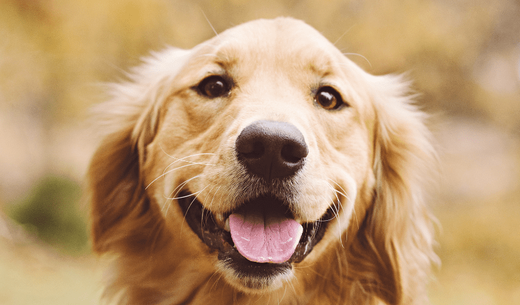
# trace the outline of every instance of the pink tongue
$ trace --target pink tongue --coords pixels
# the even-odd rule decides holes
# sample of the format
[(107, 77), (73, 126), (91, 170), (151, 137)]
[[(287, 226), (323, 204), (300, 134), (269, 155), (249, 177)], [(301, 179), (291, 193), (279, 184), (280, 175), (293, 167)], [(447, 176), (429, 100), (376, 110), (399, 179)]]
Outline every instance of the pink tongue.
[(242, 214), (235, 213), (230, 215), (229, 220), (230, 232), (234, 243), (240, 254), (250, 261), (261, 263), (282, 263), (290, 259), (299, 241), (303, 231), (303, 227), (296, 221), (282, 216), (274, 215), (269, 215), (265, 212), (258, 211)]

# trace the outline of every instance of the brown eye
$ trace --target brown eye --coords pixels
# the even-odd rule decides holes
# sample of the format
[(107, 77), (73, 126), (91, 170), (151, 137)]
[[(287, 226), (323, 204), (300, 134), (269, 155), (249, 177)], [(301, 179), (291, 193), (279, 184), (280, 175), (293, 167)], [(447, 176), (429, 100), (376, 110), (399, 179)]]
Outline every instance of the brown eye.
[(211, 98), (215, 98), (224, 96), (228, 94), (231, 88), (227, 81), (222, 77), (217, 75), (213, 75), (206, 78), (197, 86), (199, 93), (207, 97)]
[(336, 110), (342, 108), (345, 104), (342, 99), (340, 94), (336, 90), (331, 87), (326, 86), (320, 88), (317, 92), (315, 96), (315, 102), (323, 108), (327, 110)]

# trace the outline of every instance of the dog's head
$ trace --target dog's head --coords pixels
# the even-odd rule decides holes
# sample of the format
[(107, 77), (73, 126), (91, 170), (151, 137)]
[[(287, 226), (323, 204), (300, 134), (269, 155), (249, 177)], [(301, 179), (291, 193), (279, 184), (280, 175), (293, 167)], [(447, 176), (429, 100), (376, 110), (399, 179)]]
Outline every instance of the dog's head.
[[(273, 292), (287, 284), (304, 291), (316, 278), (336, 282), (333, 288), (314, 283), (314, 287), (340, 290), (334, 294), (353, 299), (373, 295), (393, 304), (422, 293), (417, 282), (422, 282), (432, 254), (428, 216), (421, 202), (419, 183), (432, 153), (421, 113), (409, 104), (406, 84), (397, 76), (376, 77), (363, 72), (320, 34), (302, 22), (284, 18), (250, 22), (226, 31), (190, 50), (169, 49), (156, 54), (135, 70), (130, 82), (114, 86), (112, 101), (103, 105), (107, 134), (93, 159), (89, 174), (92, 198), (92, 228), (94, 249), (100, 252), (114, 252), (120, 256), (119, 286), (132, 286), (131, 278), (156, 283), (174, 273), (177, 282), (155, 284), (165, 290), (181, 292), (167, 286), (181, 286), (188, 291), (217, 273), (227, 285), (247, 294)], [(193, 275), (183, 282), (183, 275), (198, 273), (200, 280)], [(342, 281), (347, 288), (337, 287)]]

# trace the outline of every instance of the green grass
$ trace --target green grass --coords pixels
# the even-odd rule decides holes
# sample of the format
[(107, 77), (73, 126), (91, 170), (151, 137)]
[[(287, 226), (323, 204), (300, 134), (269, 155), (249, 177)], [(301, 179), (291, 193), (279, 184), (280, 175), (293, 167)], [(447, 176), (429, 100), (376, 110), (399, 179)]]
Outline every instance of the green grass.
[(36, 185), (26, 198), (8, 208), (8, 215), (19, 225), (7, 222), (9, 234), (5, 237), (0, 236), (0, 304), (20, 305), (25, 304), (97, 304), (101, 291), (101, 268), (99, 263), (89, 252), (86, 218), (86, 212), (78, 206), (82, 188), (76, 183), (64, 177), (46, 176)]
[(65, 178), (53, 176), (48, 176), (44, 178), (34, 187), (29, 196), (17, 204), (12, 205), (8, 212), (9, 216), (43, 241), (49, 244), (63, 252), (69, 254), (80, 254), (85, 253), (88, 249), (88, 237), (86, 221), (86, 211), (79, 209), (79, 203), (81, 195), (81, 188), (77, 183)]

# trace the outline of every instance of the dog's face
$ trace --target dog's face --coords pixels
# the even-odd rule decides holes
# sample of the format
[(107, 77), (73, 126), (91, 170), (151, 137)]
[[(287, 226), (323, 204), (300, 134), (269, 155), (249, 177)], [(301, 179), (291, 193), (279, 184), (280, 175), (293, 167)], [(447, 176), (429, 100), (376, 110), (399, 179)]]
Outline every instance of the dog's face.
[[(413, 181), (408, 164), (403, 162), (417, 146), (425, 145), (423, 125), (408, 106), (399, 105), (403, 110), (393, 111), (384, 108), (385, 96), (398, 101), (403, 86), (380, 80), (363, 72), (315, 30), (301, 22), (289, 19), (255, 21), (233, 28), (190, 50), (168, 50), (149, 60), (134, 79), (134, 85), (120, 85), (115, 101), (125, 95), (126, 111), (118, 140), (108, 140), (94, 159), (90, 179), (105, 166), (121, 173), (114, 179), (125, 182), (106, 185), (111, 173), (93, 182), (94, 196), (93, 222), (94, 244), (100, 252), (109, 249), (123, 256), (138, 253), (139, 244), (153, 254), (153, 248), (167, 248), (168, 256), (160, 259), (173, 261), (162, 266), (196, 264), (200, 273), (217, 275), (239, 292), (259, 294), (275, 291), (284, 286), (312, 280), (305, 268), (328, 265), (335, 256), (352, 257), (352, 261), (373, 258), (375, 269), (382, 264), (397, 265), (389, 240), (377, 222), (392, 222), (384, 210), (398, 207), (375, 206), (377, 198), (396, 197), (377, 195), (378, 191), (393, 188), (404, 198), (408, 185), (396, 185), (402, 180)], [(395, 291), (399, 289), (397, 266), (385, 266), (382, 272)], [(390, 300), (399, 298), (395, 292), (382, 291), (378, 296)], [(101, 195), (110, 198), (111, 207), (99, 205)], [(140, 244), (130, 242), (130, 237), (139, 235)], [(372, 234), (381, 234), (379, 238), (368, 238), (368, 226)], [(148, 235), (148, 239), (138, 233), (140, 225)], [(113, 161), (122, 151), (126, 151), (119, 162)], [(355, 272), (361, 274), (371, 268), (366, 266)], [(395, 123), (393, 118), (401, 118), (406, 124)], [(406, 217), (397, 216), (405, 228)], [(403, 136), (401, 140), (392, 140), (390, 135)], [(419, 142), (407, 146), (408, 139)], [(380, 212), (377, 216), (372, 215), (374, 208)], [(344, 276), (356, 277), (344, 270)]]
[[(338, 232), (348, 227), (360, 187), (372, 187), (374, 179), (371, 168), (373, 143), (370, 135), (374, 114), (369, 103), (364, 103), (354, 88), (356, 80), (350, 79), (346, 68), (350, 66), (339, 51), (314, 30), (297, 22), (279, 23), (265, 22), (265, 26), (253, 23), (229, 30), (194, 49), (175, 82), (172, 96), (165, 105), (155, 138), (148, 146), (145, 167), (145, 183), (149, 186), (147, 191), (161, 207), (163, 215), (174, 231), (179, 231), (185, 221), (194, 233), (184, 232), (187, 242), (201, 243), (193, 240), (195, 233), (205, 245), (200, 248), (202, 253), (213, 252), (218, 259), (218, 268), (230, 282), (241, 288), (259, 290), (279, 288), (283, 281), (293, 276), (292, 264), (316, 259), (319, 254), (309, 257), (313, 252), (320, 252), (331, 242), (340, 242)], [(290, 239), (291, 247), (281, 252), (283, 238)], [(263, 226), (252, 233), (250, 226)], [(271, 232), (280, 229), (287, 232)]]

